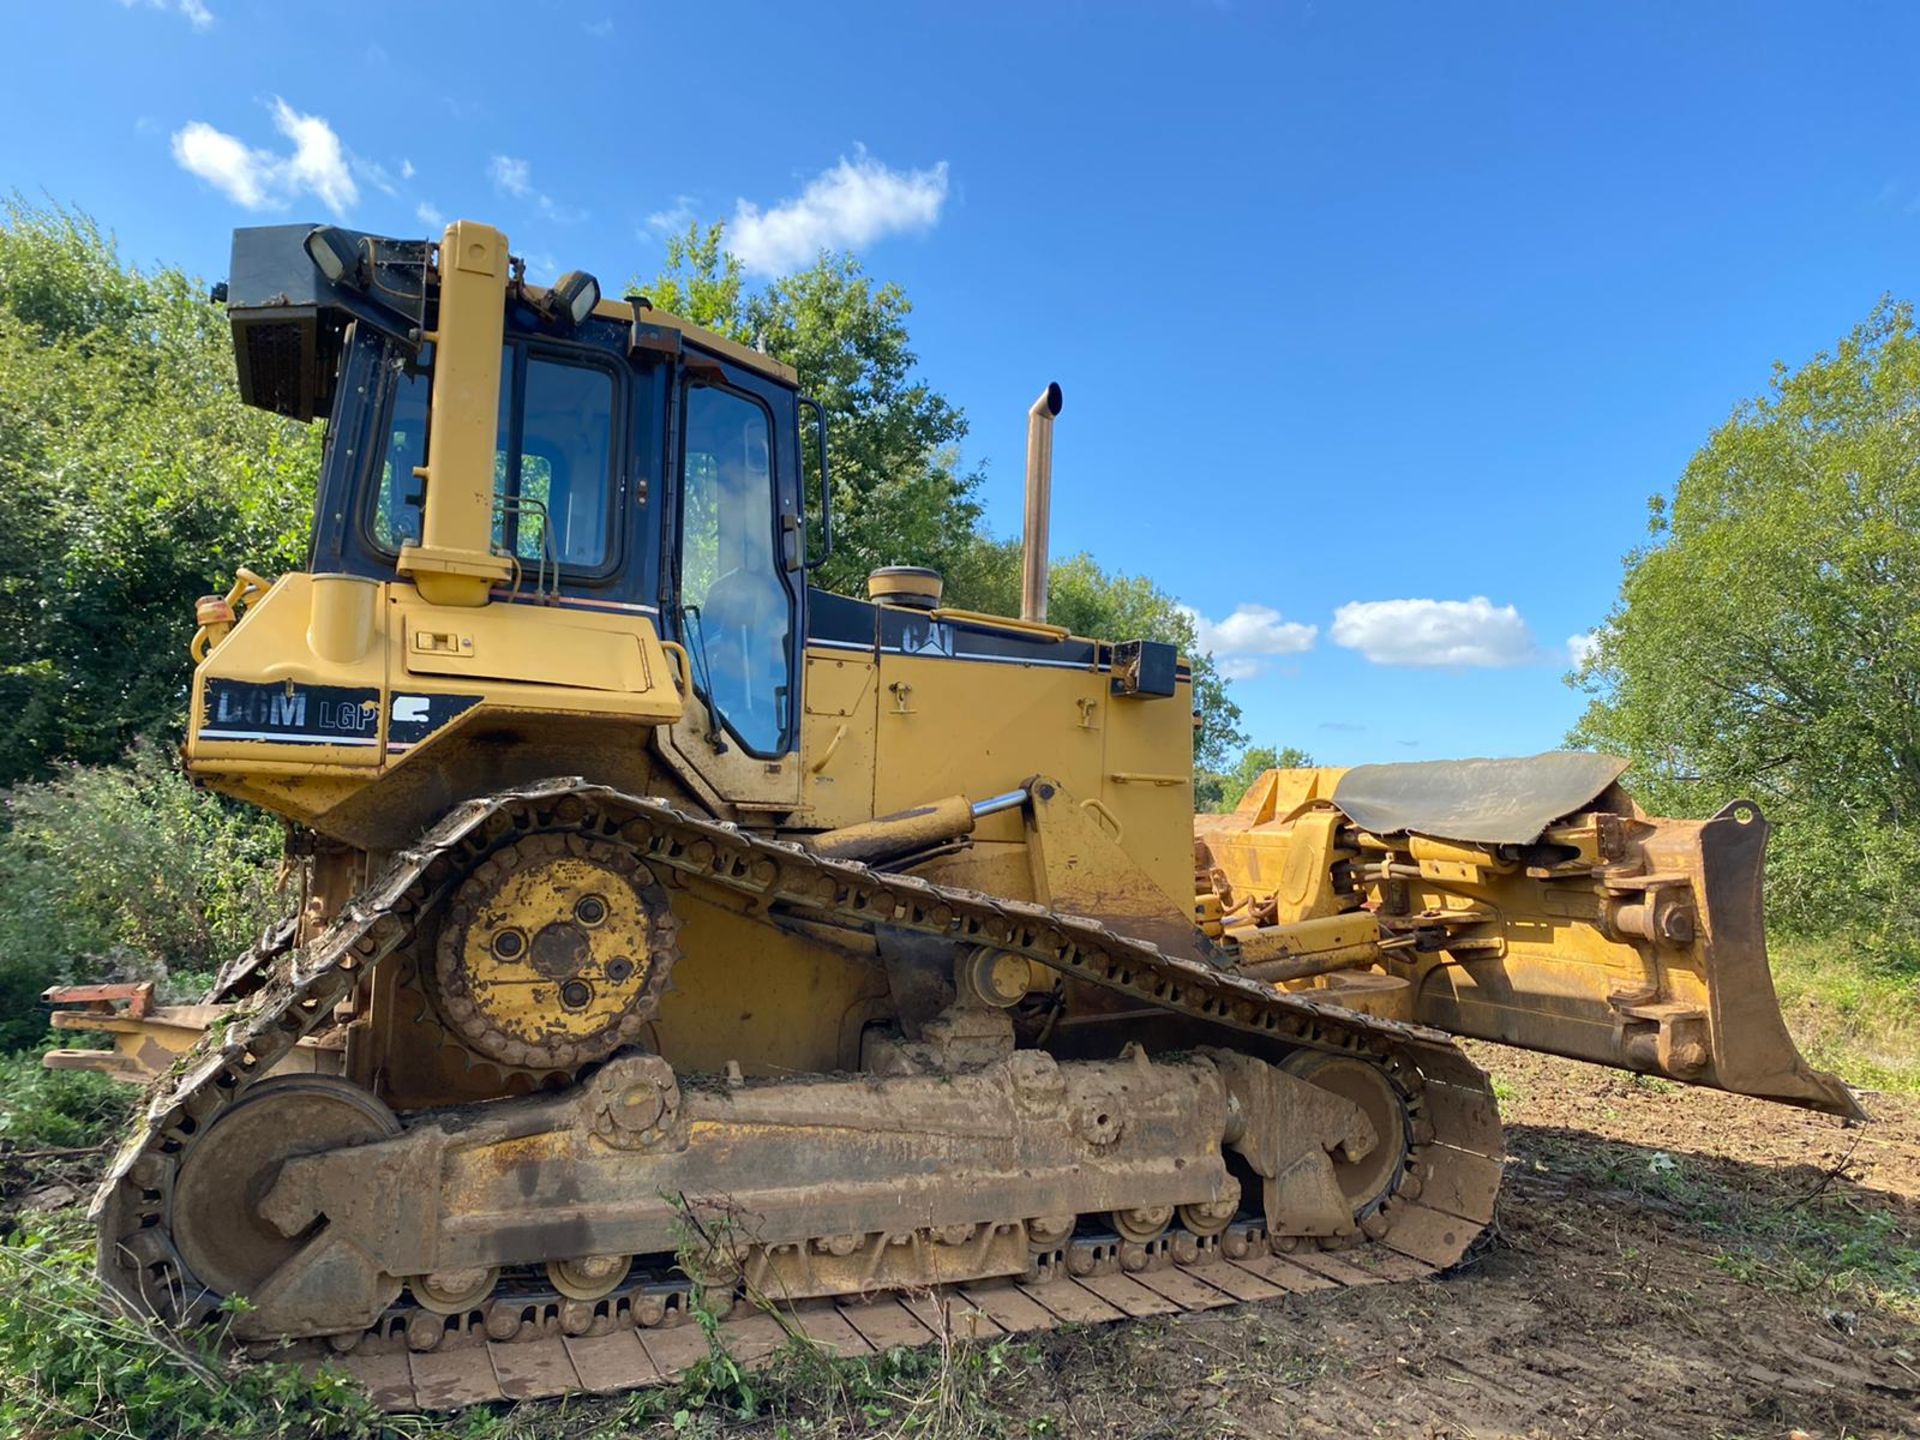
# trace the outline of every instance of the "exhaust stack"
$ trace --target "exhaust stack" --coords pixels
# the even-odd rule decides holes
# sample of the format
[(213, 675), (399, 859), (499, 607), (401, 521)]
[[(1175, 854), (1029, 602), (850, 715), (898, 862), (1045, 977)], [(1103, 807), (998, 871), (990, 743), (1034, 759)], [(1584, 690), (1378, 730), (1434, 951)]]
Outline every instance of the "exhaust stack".
[(1027, 621), (1046, 622), (1048, 605), (1049, 523), (1054, 420), (1063, 408), (1063, 393), (1059, 384), (1050, 382), (1029, 410), (1025, 524), (1021, 618)]

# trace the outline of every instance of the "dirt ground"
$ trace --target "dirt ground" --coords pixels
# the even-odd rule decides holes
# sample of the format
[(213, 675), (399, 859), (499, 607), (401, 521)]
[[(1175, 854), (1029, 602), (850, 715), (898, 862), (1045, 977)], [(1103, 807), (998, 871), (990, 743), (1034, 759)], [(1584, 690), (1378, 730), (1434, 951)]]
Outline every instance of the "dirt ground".
[(1509, 1127), (1509, 1172), (1495, 1242), (1476, 1262), (1442, 1281), (1351, 1291), (1049, 1340), (1014, 1388), (996, 1393), (993, 1408), (1044, 1433), (1109, 1437), (1300, 1435), (1463, 1437), (1920, 1436), (1920, 1146), (1920, 1101), (1868, 1095), (1875, 1123), (1851, 1129), (1827, 1117), (1712, 1092), (1650, 1083), (1592, 1066), (1480, 1046), (1475, 1056), (1494, 1073)]

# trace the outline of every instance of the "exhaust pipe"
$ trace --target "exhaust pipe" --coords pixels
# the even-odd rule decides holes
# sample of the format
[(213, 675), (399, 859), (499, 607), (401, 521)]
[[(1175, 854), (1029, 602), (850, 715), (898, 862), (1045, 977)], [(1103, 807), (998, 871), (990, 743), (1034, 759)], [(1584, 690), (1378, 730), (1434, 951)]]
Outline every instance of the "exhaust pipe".
[(1025, 526), (1021, 619), (1033, 622), (1046, 622), (1048, 605), (1049, 523), (1054, 420), (1063, 408), (1063, 393), (1058, 383), (1050, 383), (1029, 410)]

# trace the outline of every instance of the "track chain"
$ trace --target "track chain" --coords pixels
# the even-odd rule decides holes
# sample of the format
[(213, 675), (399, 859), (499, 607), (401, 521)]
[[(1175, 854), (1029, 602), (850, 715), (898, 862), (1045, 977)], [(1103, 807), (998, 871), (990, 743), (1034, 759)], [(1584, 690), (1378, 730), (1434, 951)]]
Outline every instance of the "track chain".
[[(1018, 953), (1061, 973), (1249, 1036), (1369, 1059), (1395, 1079), (1411, 1114), (1412, 1152), (1393, 1191), (1345, 1242), (1269, 1243), (1263, 1228), (1245, 1220), (1205, 1242), (1176, 1229), (1152, 1248), (1080, 1236), (1023, 1282), (967, 1285), (930, 1299), (877, 1298), (871, 1306), (810, 1302), (742, 1313), (720, 1327), (753, 1352), (773, 1329), (799, 1332), (853, 1353), (939, 1337), (955, 1316), (979, 1336), (1073, 1320), (1113, 1319), (1429, 1273), (1457, 1262), (1492, 1218), (1502, 1159), (1497, 1111), (1486, 1077), (1444, 1033), (1351, 1012), (1162, 951), (1090, 920), (819, 856), (803, 848), (581, 780), (560, 778), (460, 804), (342, 909), (328, 930), (299, 949), (286, 928), (247, 958), (261, 985), (158, 1082), (93, 1201), (102, 1280), (162, 1323), (181, 1327), (217, 1317), (222, 1300), (194, 1278), (169, 1236), (171, 1188), (187, 1149), (300, 1039), (325, 1026), (365, 972), (408, 942), (420, 917), (444, 901), (471, 861), (524, 832), (573, 829), (627, 846), (644, 862), (751, 900), (858, 926), (881, 926)], [(591, 1304), (507, 1284), (468, 1314), (443, 1318), (402, 1302), (371, 1331), (332, 1339), (383, 1404), (427, 1408), (564, 1390), (622, 1388), (667, 1380), (708, 1351), (663, 1339), (688, 1312), (687, 1285), (637, 1281)]]

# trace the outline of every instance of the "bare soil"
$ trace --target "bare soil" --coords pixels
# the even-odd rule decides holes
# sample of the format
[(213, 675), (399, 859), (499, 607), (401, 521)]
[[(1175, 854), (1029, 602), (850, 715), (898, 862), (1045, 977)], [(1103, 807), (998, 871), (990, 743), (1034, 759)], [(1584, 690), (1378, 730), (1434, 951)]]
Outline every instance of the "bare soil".
[(1034, 1364), (992, 1406), (1031, 1432), (1094, 1436), (1676, 1437), (1920, 1435), (1920, 1185), (1920, 1100), (1869, 1095), (1870, 1126), (1704, 1090), (1653, 1084), (1597, 1067), (1480, 1046), (1475, 1057), (1495, 1074), (1509, 1126), (1509, 1166), (1497, 1231), (1485, 1253), (1444, 1280), (1360, 1290), (1046, 1339)]

